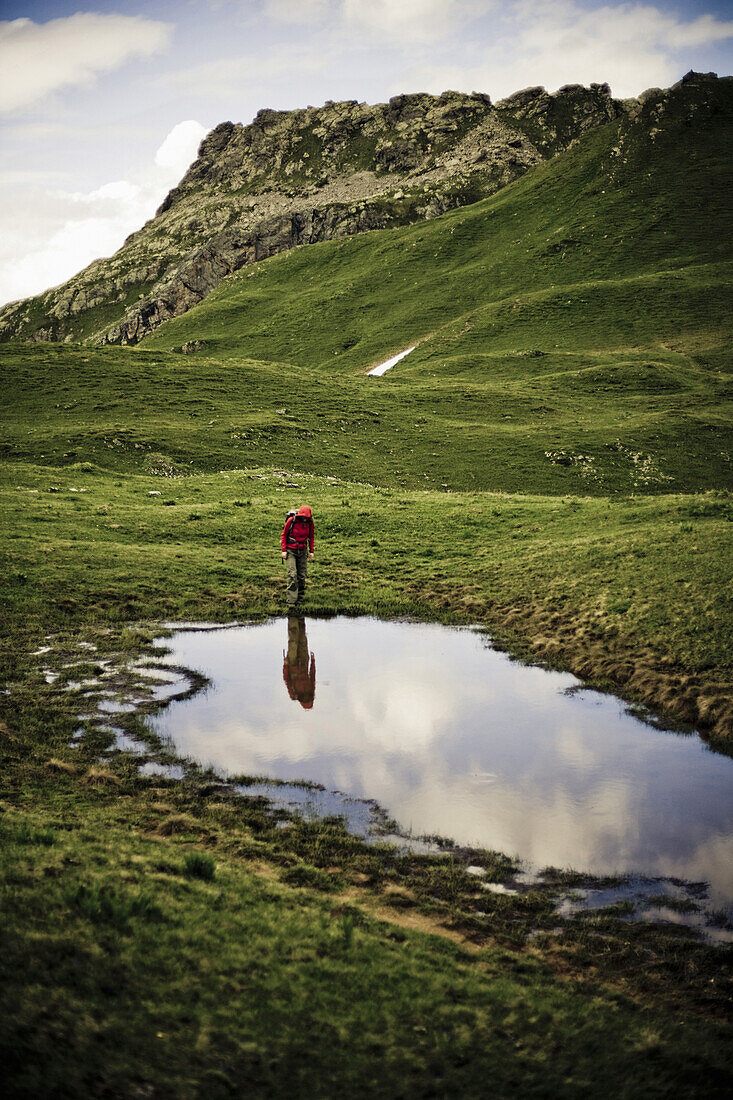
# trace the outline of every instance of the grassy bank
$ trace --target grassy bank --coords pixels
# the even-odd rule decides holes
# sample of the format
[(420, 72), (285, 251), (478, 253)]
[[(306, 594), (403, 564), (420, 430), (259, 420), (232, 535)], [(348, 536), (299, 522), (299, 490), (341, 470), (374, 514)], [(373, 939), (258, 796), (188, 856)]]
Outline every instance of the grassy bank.
[(263, 469), (172, 477), (140, 473), (121, 476), (88, 463), (52, 469), (18, 464), (5, 471), (1, 491), (6, 524), (4, 586), (11, 648), (65, 626), (145, 619), (186, 618), (225, 620), (244, 615), (276, 613), (283, 608), (284, 580), (278, 536), (287, 508), (304, 498), (312, 502), (318, 518), (318, 548), (308, 610), (483, 622), (492, 633), (525, 654), (565, 668), (699, 728), (721, 746), (731, 730), (730, 622), (724, 595), (729, 581), (725, 549), (733, 506), (727, 494), (666, 495), (621, 500), (402, 490)]
[[(181, 782), (140, 778), (133, 757), (110, 749), (111, 735), (96, 727), (70, 749), (79, 701), (43, 680), (40, 658), (15, 660), (11, 698), (3, 697), (0, 892), (4, 917), (0, 958), (0, 1048), (9, 1095), (14, 1097), (144, 1095), (175, 1097), (253, 1095), (485, 1095), (487, 1078), (495, 1095), (723, 1095), (730, 1077), (730, 976), (725, 953), (697, 942), (683, 929), (625, 924), (613, 910), (579, 915), (558, 932), (553, 897), (580, 877), (558, 874), (558, 890), (532, 889), (515, 898), (478, 891), (465, 865), (479, 860), (491, 881), (504, 879), (512, 863), (496, 853), (469, 853), (441, 859), (397, 854), (394, 849), (366, 848), (334, 821), (284, 824), (257, 802), (234, 797), (204, 773)], [(59, 631), (51, 640), (55, 662), (72, 670), (145, 652), (149, 631), (99, 627)]]
[[(334, 823), (279, 828), (261, 806), (231, 799), (203, 776), (199, 783), (140, 779), (131, 756), (108, 752), (112, 735), (99, 731), (70, 749), (79, 703), (43, 676), (44, 658), (29, 655), (50, 633), (57, 660), (78, 667), (80, 639), (98, 646), (94, 658), (143, 652), (149, 633), (129, 629), (128, 622), (169, 618), (227, 619), (282, 611), (284, 581), (277, 540), (286, 508), (305, 498), (316, 508), (319, 536), (308, 609), (481, 622), (519, 651), (569, 667), (681, 718), (709, 715), (707, 734), (724, 747), (729, 624), (721, 601), (730, 500), (720, 492), (621, 499), (408, 490), (264, 468), (193, 474), (106, 469), (92, 463), (45, 466), (38, 462), (6, 464), (2, 484), (5, 625), (3, 667), (10, 694), (1, 698), (3, 756), (2, 831), (4, 1052), (16, 1095), (100, 1096), (145, 1090), (161, 1096), (236, 1095), (245, 1081), (256, 1094), (390, 1095), (482, 1094), (489, 1074), (497, 1094), (578, 1095), (615, 1089), (627, 1095), (710, 1095), (726, 1086), (724, 1014), (731, 992), (721, 950), (656, 925), (629, 926), (611, 912), (578, 916), (557, 935), (552, 889), (511, 898), (477, 893), (460, 856), (441, 862), (366, 850)], [(482, 854), (498, 878), (507, 861)]]

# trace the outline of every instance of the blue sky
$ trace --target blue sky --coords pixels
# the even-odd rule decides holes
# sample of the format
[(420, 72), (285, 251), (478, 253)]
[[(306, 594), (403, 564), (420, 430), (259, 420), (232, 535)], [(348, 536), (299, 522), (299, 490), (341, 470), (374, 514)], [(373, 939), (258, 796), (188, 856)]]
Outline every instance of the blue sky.
[(695, 0), (618, 3), (614, 0), (223, 0), (99, 0), (84, 8), (84, 0), (0, 1), (0, 302), (24, 296), (64, 280), (96, 256), (109, 254), (149, 216), (184, 171), (205, 131), (225, 119), (248, 122), (262, 106), (284, 109), (346, 98), (376, 102), (402, 91), (481, 90), (497, 99), (529, 84), (542, 84), (552, 90), (567, 82), (608, 81), (617, 97), (634, 96), (649, 86), (668, 86), (690, 68), (729, 74), (733, 71), (733, 4)]

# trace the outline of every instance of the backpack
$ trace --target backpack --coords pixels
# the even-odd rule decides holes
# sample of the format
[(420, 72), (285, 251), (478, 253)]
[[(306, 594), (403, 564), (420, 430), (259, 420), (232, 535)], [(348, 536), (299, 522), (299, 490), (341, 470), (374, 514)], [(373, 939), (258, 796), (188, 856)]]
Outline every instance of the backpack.
[(298, 515), (297, 510), (292, 509), (287, 512), (286, 519), (286, 524), (292, 518), (293, 521), (287, 536), (287, 545), (293, 544), (299, 547), (304, 547), (307, 543), (312, 529), (313, 519)]

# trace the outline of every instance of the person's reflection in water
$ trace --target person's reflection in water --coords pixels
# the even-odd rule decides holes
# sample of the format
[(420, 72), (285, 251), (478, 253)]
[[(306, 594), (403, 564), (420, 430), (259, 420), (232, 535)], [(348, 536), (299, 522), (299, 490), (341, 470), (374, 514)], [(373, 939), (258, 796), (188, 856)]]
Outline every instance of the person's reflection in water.
[(288, 616), (288, 644), (287, 653), (284, 653), (283, 678), (291, 699), (299, 701), (303, 708), (312, 709), (314, 701), (316, 680), (315, 656), (309, 653), (304, 617)]

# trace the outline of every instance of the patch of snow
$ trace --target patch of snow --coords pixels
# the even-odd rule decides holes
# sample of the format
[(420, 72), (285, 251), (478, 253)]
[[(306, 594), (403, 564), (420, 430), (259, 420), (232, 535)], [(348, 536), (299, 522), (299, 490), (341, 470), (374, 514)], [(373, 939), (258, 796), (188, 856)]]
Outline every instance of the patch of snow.
[(417, 345), (413, 346), (403, 351), (367, 372), (369, 376), (382, 376), (398, 362), (413, 351)]
[(474, 876), (483, 876), (486, 874), (486, 870), (483, 867), (471, 865), (466, 868), (466, 874)]
[(518, 891), (508, 888), (500, 883), (480, 883), (483, 889), (495, 894), (506, 895), (517, 895)]

